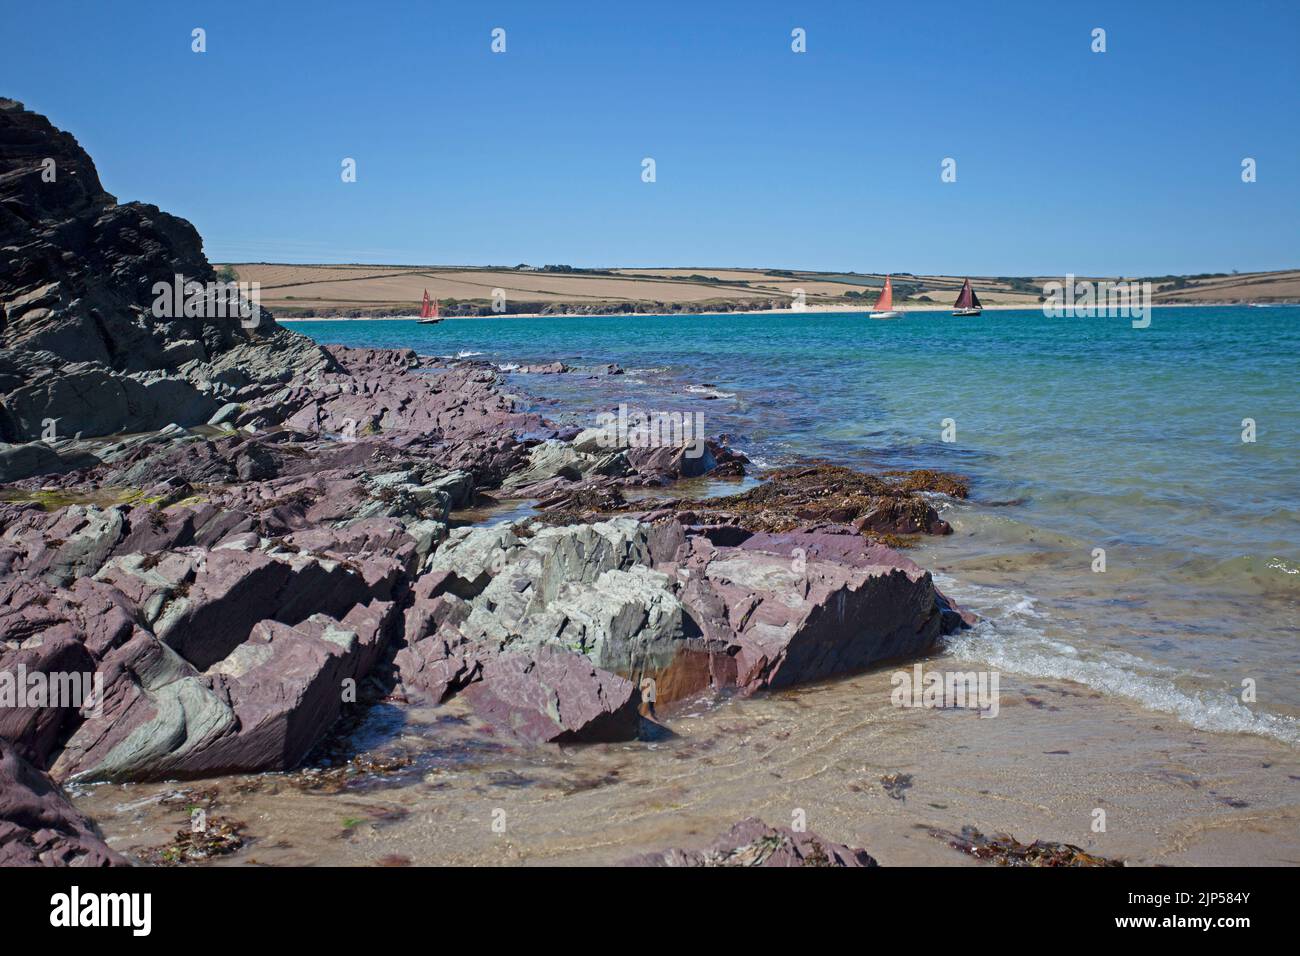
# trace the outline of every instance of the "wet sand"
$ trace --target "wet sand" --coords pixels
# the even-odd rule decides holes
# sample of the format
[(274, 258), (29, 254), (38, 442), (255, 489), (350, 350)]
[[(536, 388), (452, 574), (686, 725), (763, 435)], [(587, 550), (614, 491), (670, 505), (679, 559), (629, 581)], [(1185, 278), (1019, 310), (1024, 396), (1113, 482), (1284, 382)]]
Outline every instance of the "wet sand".
[[(221, 864), (362, 865), (408, 861), (416, 865), (611, 864), (640, 852), (675, 846), (702, 846), (746, 815), (789, 826), (802, 809), (809, 828), (837, 841), (866, 848), (884, 865), (963, 865), (976, 863), (929, 833), (929, 829), (1007, 831), (1026, 843), (1038, 838), (1069, 843), (1134, 864), (1286, 865), (1300, 863), (1300, 763), (1289, 748), (1264, 738), (1201, 733), (1069, 683), (1002, 678), (1000, 714), (991, 720), (971, 710), (903, 709), (890, 705), (890, 669), (777, 694), (680, 708), (664, 718), (673, 735), (661, 741), (579, 747), (520, 748), (496, 737), (457, 706), (403, 711), (387, 705), (375, 709), (357, 739), (374, 741), (370, 753), (410, 756), (411, 765), (392, 774), (362, 774), (337, 792), (309, 789), (318, 776), (309, 771), (190, 784), (97, 785), (77, 791), (76, 804), (99, 820), (111, 845), (122, 851), (163, 844), (188, 822), (187, 796), (159, 799), (184, 788), (218, 789), (209, 817), (244, 822), (251, 844)], [(888, 794), (880, 778), (897, 773), (912, 775), (912, 786), (896, 798)], [(1106, 832), (1092, 831), (1096, 808), (1106, 811)], [(951, 667), (949, 658), (925, 666)]]

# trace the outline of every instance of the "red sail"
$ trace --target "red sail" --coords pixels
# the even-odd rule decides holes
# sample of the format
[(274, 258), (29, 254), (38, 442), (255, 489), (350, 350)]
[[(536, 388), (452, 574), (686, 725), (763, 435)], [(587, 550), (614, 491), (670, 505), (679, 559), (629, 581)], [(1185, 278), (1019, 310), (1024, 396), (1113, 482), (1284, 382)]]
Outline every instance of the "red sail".
[(420, 315), (421, 318), (427, 318), (431, 316), (430, 307), (430, 300), (426, 289), (424, 292)]
[(438, 300), (434, 299), (432, 304), (432, 308), (430, 313), (430, 317), (437, 318), (439, 315), (439, 311)]
[(974, 294), (968, 278), (967, 277), (954, 305), (954, 309), (967, 309), (975, 307), (974, 302)]
[(885, 282), (882, 292), (875, 306), (875, 311), (882, 312), (890, 311), (893, 309), (892, 296), (892, 287), (890, 277), (887, 276)]

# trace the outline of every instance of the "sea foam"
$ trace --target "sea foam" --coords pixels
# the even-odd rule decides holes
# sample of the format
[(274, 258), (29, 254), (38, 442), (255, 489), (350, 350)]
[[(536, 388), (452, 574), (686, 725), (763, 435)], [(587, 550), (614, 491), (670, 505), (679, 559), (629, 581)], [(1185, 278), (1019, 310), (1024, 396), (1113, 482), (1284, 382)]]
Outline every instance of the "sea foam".
[(946, 575), (935, 574), (936, 584), (947, 594), (982, 615), (980, 624), (949, 639), (945, 650), (952, 656), (1025, 676), (1069, 681), (1091, 687), (1108, 695), (1132, 701), (1153, 712), (1167, 714), (1196, 729), (1215, 732), (1251, 734), (1271, 738), (1294, 747), (1300, 746), (1300, 723), (1293, 717), (1249, 709), (1227, 690), (1185, 691), (1171, 679), (1178, 674), (1188, 674), (1115, 649), (1085, 653), (1070, 642), (1052, 637), (1044, 631), (1049, 619), (1033, 599), (1010, 590), (962, 583)]

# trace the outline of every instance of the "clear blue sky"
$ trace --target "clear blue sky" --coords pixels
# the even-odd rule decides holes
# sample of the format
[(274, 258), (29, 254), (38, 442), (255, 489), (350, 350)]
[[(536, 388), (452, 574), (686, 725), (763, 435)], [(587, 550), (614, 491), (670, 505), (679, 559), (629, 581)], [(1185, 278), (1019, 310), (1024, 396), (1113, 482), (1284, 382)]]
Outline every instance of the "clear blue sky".
[[(213, 261), (756, 266), (962, 274), (1159, 274), (1300, 267), (1300, 2), (761, 2), (360, 2), (0, 1), (0, 88), (78, 136), (116, 196), (153, 202), (196, 223)], [(1239, 164), (1247, 155), (1258, 161), (1258, 183), (1242, 184)], [(358, 160), (358, 183), (340, 182), (342, 158)], [(207, 29), (208, 53), (192, 54), (190, 30)], [(488, 49), (493, 27), (507, 30), (507, 54)], [(790, 31), (806, 28), (808, 53), (792, 54)], [(1108, 52), (1090, 52), (1092, 28), (1106, 28)], [(957, 159), (957, 183), (940, 182), (940, 162)], [(641, 182), (641, 159), (656, 159), (658, 182)]]

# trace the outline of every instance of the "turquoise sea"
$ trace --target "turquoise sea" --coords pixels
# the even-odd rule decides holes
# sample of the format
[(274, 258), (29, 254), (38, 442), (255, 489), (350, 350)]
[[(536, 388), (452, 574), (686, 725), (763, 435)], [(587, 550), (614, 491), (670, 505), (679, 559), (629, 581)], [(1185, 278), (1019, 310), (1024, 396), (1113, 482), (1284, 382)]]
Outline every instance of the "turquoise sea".
[[(538, 410), (554, 419), (585, 423), (622, 402), (643, 409), (702, 412), (708, 433), (726, 435), (758, 463), (770, 465), (816, 457), (864, 468), (931, 467), (963, 472), (974, 479), (970, 502), (937, 501), (957, 534), (924, 543), (913, 555), (986, 621), (950, 644), (948, 655), (1031, 677), (1066, 679), (1202, 730), (1260, 735), (1300, 745), (1300, 636), (1300, 408), (1295, 395), (1300, 359), (1300, 308), (1199, 307), (1155, 309), (1148, 328), (1133, 328), (1128, 318), (1047, 318), (1039, 311), (991, 311), (978, 318), (955, 318), (944, 312), (913, 313), (898, 321), (873, 321), (858, 312), (447, 320), (432, 327), (405, 320), (292, 322), (287, 326), (326, 344), (411, 348), (429, 355), (473, 357), (495, 363)], [(559, 359), (580, 371), (566, 375), (514, 375), (515, 364)], [(621, 363), (626, 375), (588, 376), (582, 367)], [(1242, 441), (1245, 418), (1254, 421), (1254, 441)], [(1105, 571), (1096, 571), (1096, 548), (1105, 551)]]

